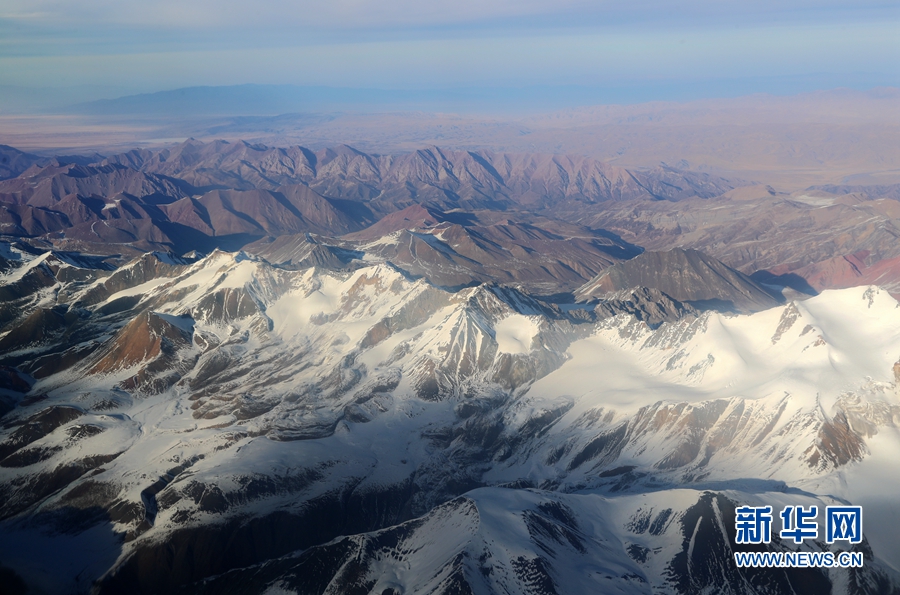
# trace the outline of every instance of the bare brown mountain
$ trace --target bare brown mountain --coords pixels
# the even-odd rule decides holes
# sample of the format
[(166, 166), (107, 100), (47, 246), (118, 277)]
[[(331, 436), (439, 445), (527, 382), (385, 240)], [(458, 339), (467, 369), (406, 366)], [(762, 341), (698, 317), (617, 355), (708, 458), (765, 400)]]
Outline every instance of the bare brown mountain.
[(648, 172), (629, 171), (585, 156), (493, 153), (485, 151), (448, 151), (435, 146), (396, 156), (375, 157), (353, 150), (345, 150), (323, 166), (312, 186), (323, 185), (323, 193), (330, 195), (331, 180), (354, 181), (381, 191), (375, 204), (387, 201), (435, 201), (447, 207), (452, 206), (468, 209), (521, 205), (530, 208), (540, 208), (568, 201), (592, 203), (614, 200), (631, 200), (639, 197), (672, 200), (693, 196), (712, 197), (732, 189), (736, 184), (722, 178), (667, 168)]
[(792, 274), (800, 277), (814, 289), (819, 290), (867, 285), (876, 285), (886, 289), (896, 296), (900, 294), (900, 257), (886, 258), (878, 260), (871, 255), (868, 250), (861, 250), (855, 253), (842, 255), (786, 272), (786, 267), (777, 267), (770, 272), (774, 274)]
[(346, 235), (346, 239), (357, 240), (374, 240), (389, 234), (407, 229), (428, 228), (450, 220), (446, 214), (437, 209), (426, 205), (417, 204), (387, 215), (366, 229)]
[(436, 285), (455, 287), (491, 281), (518, 284), (542, 295), (571, 291), (610, 265), (638, 254), (640, 249), (613, 236), (579, 226), (537, 217), (513, 219), (511, 214), (483, 211), (469, 212), (457, 211), (445, 212), (432, 205), (415, 205), (388, 215), (364, 230), (344, 235), (339, 239), (302, 235), (261, 240), (244, 248), (273, 263), (293, 267), (317, 265), (335, 268), (360, 265), (363, 261), (382, 260), (390, 262), (412, 276), (426, 278)]
[(24, 205), (0, 203), (0, 230), (4, 235), (17, 236), (40, 236), (50, 232), (70, 227), (70, 223), (64, 215), (60, 213)]
[(639, 201), (607, 204), (604, 209), (589, 213), (581, 212), (573, 218), (580, 223), (612, 231), (628, 241), (656, 251), (680, 247), (700, 250), (747, 274), (762, 270), (778, 275), (808, 276), (817, 267), (815, 288), (846, 287), (846, 275), (826, 263), (865, 251), (864, 266), (869, 267), (882, 260), (900, 257), (900, 201), (886, 198), (871, 200), (860, 194), (835, 195), (819, 190), (800, 191), (790, 194), (780, 193), (766, 186), (737, 189), (713, 200), (690, 199), (676, 204), (662, 201)]
[(167, 202), (173, 199), (191, 195), (193, 191), (190, 185), (182, 181), (150, 173), (145, 173), (120, 165), (85, 166), (72, 163), (62, 164), (57, 162), (43, 167), (35, 165), (15, 178), (0, 181), (0, 202), (26, 204), (37, 207), (52, 207), (66, 196), (71, 195), (110, 197), (122, 193), (142, 199), (146, 202)]
[(193, 320), (187, 317), (180, 317), (148, 311), (144, 311), (119, 330), (114, 339), (94, 356), (93, 365), (84, 373), (89, 374), (115, 374), (127, 370), (130, 374), (121, 383), (122, 388), (149, 393), (161, 392), (180, 379), (181, 372), (178, 351), (192, 344)]
[(198, 198), (188, 197), (159, 207), (169, 221), (181, 224), (211, 236), (218, 236), (238, 234), (261, 235), (278, 235), (312, 231), (318, 233), (346, 233), (359, 227), (353, 219), (333, 206), (328, 200), (305, 186), (293, 185), (275, 190), (213, 190)]
[[(93, 164), (55, 160), (0, 183), (0, 221), (8, 235), (38, 238), (62, 249), (131, 256), (147, 250), (235, 249), (260, 238), (311, 233), (332, 237), (360, 231), (382, 220), (357, 239), (372, 238), (397, 230), (428, 227), (424, 219), (396, 226), (392, 214), (411, 208), (433, 208), (443, 214), (435, 221), (464, 227), (452, 232), (461, 247), (455, 267), (468, 272), (481, 265), (496, 267), (502, 279), (556, 279), (577, 286), (615, 260), (636, 252), (609, 233), (586, 230), (579, 220), (603, 203), (642, 200), (680, 201), (695, 196), (710, 198), (733, 188), (735, 183), (708, 175), (665, 167), (648, 172), (633, 172), (582, 156), (518, 154), (446, 150), (433, 146), (398, 155), (372, 155), (344, 145), (313, 152), (302, 147), (275, 148), (243, 142), (186, 142), (160, 150), (138, 149), (109, 157)], [(391, 255), (415, 269), (435, 243), (411, 253)], [(466, 214), (483, 213), (477, 224), (470, 225)], [(428, 238), (412, 239), (405, 245), (412, 246)], [(544, 263), (544, 254), (559, 256)], [(476, 279), (489, 278), (492, 273), (483, 272)], [(558, 221), (565, 212), (570, 222)]]
[(608, 268), (577, 290), (576, 297), (583, 301), (611, 296), (624, 290), (643, 287), (657, 290), (679, 301), (701, 306), (723, 307), (748, 312), (766, 309), (784, 302), (747, 276), (696, 250), (674, 249), (666, 252), (645, 252), (628, 261), (622, 262)]
[(272, 190), (280, 186), (313, 179), (316, 157), (309, 151), (301, 147), (276, 148), (253, 144), (241, 141), (232, 143), (222, 140), (206, 143), (190, 139), (173, 147), (154, 151), (138, 149), (106, 158), (102, 163), (121, 165), (141, 171), (179, 178), (199, 188), (265, 189)]
[[(303, 184), (292, 184), (271, 189), (255, 189), (251, 182), (232, 176), (227, 181), (251, 188), (247, 190), (225, 188), (202, 192), (190, 183), (158, 173), (142, 172), (120, 163), (106, 162), (95, 166), (52, 160), (48, 165), (33, 167), (16, 178), (0, 182), (0, 232), (11, 236), (41, 238), (62, 249), (102, 253), (122, 252), (130, 256), (146, 250), (178, 250), (183, 252), (198, 247), (206, 251), (223, 244), (214, 238), (235, 238), (226, 247), (234, 247), (265, 235), (291, 234), (306, 231), (333, 234), (341, 234), (360, 229), (376, 220), (366, 207), (337, 199), (326, 199)], [(136, 166), (144, 165), (145, 160), (160, 159), (165, 163), (165, 155), (137, 149), (122, 156), (121, 161)], [(184, 173), (181, 167), (199, 163), (206, 154), (190, 160), (183, 154), (178, 171)], [(211, 153), (220, 148), (213, 145), (202, 145)], [(186, 143), (181, 146), (187, 153), (194, 144)]]
[[(864, 252), (863, 269), (900, 256), (900, 209), (896, 187), (847, 185), (812, 188), (790, 194), (666, 165), (647, 170), (629, 170), (584, 156), (454, 151), (433, 146), (395, 155), (369, 154), (344, 144), (315, 152), (302, 147), (276, 148), (245, 142), (191, 140), (162, 150), (139, 149), (112, 156), (94, 164), (56, 159), (0, 183), (0, 224), (6, 236), (34, 238), (61, 249), (130, 256), (149, 250), (172, 251), (235, 249), (262, 239), (261, 250), (291, 263), (314, 262), (345, 267), (359, 251), (394, 262), (413, 275), (422, 275), (452, 286), (492, 278), (525, 283), (562, 283), (567, 290), (581, 285), (610, 264), (635, 253), (634, 245), (658, 252), (678, 247), (697, 249), (749, 275), (758, 273), (772, 282), (810, 289), (836, 287), (870, 278), (845, 267), (852, 255)], [(891, 266), (883, 264), (870, 274), (882, 284), (900, 283)], [(307, 241), (305, 234), (343, 239)], [(398, 236), (380, 243), (376, 239), (400, 232)]]
[(0, 180), (16, 177), (34, 165), (47, 161), (46, 159), (38, 156), (27, 153), (6, 145), (0, 145)]
[(197, 187), (257, 188), (270, 189), (289, 184), (306, 184), (324, 196), (371, 203), (373, 209), (383, 214), (425, 201), (437, 202), (446, 207), (491, 208), (519, 203), (531, 207), (558, 203), (565, 200), (600, 202), (608, 200), (629, 200), (639, 197), (676, 200), (693, 196), (712, 197), (732, 189), (735, 183), (713, 176), (666, 167), (644, 172), (627, 170), (584, 156), (493, 153), (488, 151), (451, 151), (434, 146), (394, 155), (372, 155), (342, 144), (315, 152), (301, 147), (275, 148), (241, 142), (216, 141), (205, 144), (192, 139), (174, 147), (153, 152), (135, 151), (107, 158), (103, 163), (132, 167), (140, 171), (182, 179)]

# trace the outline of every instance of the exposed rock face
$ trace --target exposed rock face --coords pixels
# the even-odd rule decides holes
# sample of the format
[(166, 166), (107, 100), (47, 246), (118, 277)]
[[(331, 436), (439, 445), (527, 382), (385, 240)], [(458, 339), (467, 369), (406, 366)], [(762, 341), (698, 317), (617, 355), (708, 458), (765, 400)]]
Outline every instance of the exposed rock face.
[(181, 374), (188, 369), (192, 361), (190, 357), (185, 363), (183, 351), (191, 349), (193, 334), (193, 320), (187, 317), (179, 317), (145, 311), (120, 330), (110, 344), (99, 349), (94, 358), (100, 358), (85, 372), (90, 375), (114, 375), (127, 370), (130, 375), (119, 385), (128, 390), (151, 393), (162, 392), (181, 378)]
[(16, 177), (34, 165), (44, 162), (46, 159), (20, 151), (12, 147), (5, 145), (0, 145), (0, 180)]
[(36, 167), (19, 177), (0, 182), (0, 196), (4, 197), (3, 201), (43, 208), (55, 206), (66, 197), (72, 195), (110, 197), (123, 193), (133, 197), (142, 198), (146, 202), (173, 197), (181, 198), (189, 195), (192, 190), (189, 184), (154, 174), (140, 172), (124, 166), (112, 165), (85, 166), (72, 163), (62, 164), (56, 162), (41, 168)]
[(637, 287), (646, 287), (658, 290), (678, 300), (702, 306), (721, 307), (738, 311), (757, 311), (775, 306), (783, 301), (743, 274), (696, 250), (675, 249), (665, 252), (646, 252), (628, 261), (616, 264), (604, 271), (576, 291), (577, 299), (584, 300), (606, 296), (622, 290)]
[(105, 354), (88, 372), (94, 374), (108, 373), (113, 371), (130, 367), (156, 358), (166, 350), (190, 344), (191, 333), (153, 312), (145, 312), (140, 314), (119, 332)]
[(682, 318), (699, 316), (699, 312), (692, 306), (673, 299), (659, 290), (642, 287), (630, 290), (625, 290), (608, 295), (595, 307), (594, 312), (601, 317), (607, 317), (625, 313), (632, 315), (638, 320), (642, 321), (652, 328), (656, 328), (664, 322), (674, 322)]

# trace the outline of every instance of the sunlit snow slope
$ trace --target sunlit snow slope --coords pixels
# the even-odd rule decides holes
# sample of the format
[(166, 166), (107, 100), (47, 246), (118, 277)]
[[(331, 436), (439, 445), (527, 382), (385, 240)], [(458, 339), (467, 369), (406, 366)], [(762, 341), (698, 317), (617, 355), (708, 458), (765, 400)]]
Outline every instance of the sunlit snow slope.
[[(450, 292), (408, 277), (387, 263), (340, 272), (314, 268), (287, 270), (242, 253), (216, 252), (194, 263), (151, 253), (113, 272), (49, 255), (21, 262), (0, 281), (16, 309), (3, 311), (3, 412), (0, 440), (0, 562), (40, 590), (95, 590), (101, 593), (225, 592), (370, 593), (694, 593), (708, 588), (729, 593), (783, 593), (804, 582), (838, 593), (889, 593), (900, 584), (896, 489), (900, 307), (890, 295), (874, 287), (825, 292), (812, 299), (742, 316), (682, 309), (654, 329), (638, 319), (627, 299), (567, 309), (543, 303), (516, 289), (490, 284)], [(738, 572), (729, 557), (734, 543), (734, 507), (743, 503), (825, 505), (849, 501), (866, 504), (863, 570)]]

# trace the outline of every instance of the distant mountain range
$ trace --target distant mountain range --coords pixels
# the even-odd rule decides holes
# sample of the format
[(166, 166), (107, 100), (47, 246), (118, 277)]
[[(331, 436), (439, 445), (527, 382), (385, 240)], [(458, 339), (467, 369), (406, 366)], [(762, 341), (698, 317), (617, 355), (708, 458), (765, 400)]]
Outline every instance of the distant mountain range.
[[(119, 153), (123, 147), (141, 146), (158, 148), (184, 138), (243, 140), (270, 145), (298, 144), (318, 150), (346, 143), (370, 154), (397, 154), (436, 144), (447, 150), (586, 155), (636, 171), (666, 163), (673, 167), (762, 182), (791, 191), (815, 185), (887, 185), (900, 183), (900, 92), (897, 88), (824, 90), (788, 96), (756, 95), (648, 103), (618, 102), (609, 95), (613, 90), (600, 87), (557, 88), (554, 100), (545, 102), (547, 89), (489, 89), (408, 91), (255, 85), (223, 87), (193, 87), (84, 103), (47, 113), (5, 117), (0, 142), (42, 154), (84, 152)], [(59, 114), (65, 114), (66, 127), (59, 127)], [(519, 105), (521, 112), (509, 112), (509, 105)]]
[[(314, 244), (349, 267), (354, 253), (371, 253), (449, 287), (491, 279), (522, 283), (542, 293), (573, 291), (612, 264), (645, 250), (697, 249), (761, 280), (806, 292), (850, 285), (870, 279), (890, 288), (900, 287), (892, 259), (900, 259), (900, 249), (892, 239), (900, 232), (895, 185), (816, 187), (787, 196), (767, 187), (666, 166), (645, 170), (630, 170), (580, 156), (453, 151), (432, 147), (395, 155), (376, 155), (344, 145), (315, 151), (299, 146), (279, 148), (244, 142), (190, 140), (170, 148), (133, 150), (108, 156), (43, 158), (3, 147), (6, 180), (0, 180), (0, 218), (5, 236), (38, 240), (62, 250), (131, 256), (147, 250), (184, 252), (247, 247), (284, 263), (303, 261)], [(319, 236), (311, 244), (306, 233)]]
[[(347, 89), (324, 87), (304, 87), (289, 85), (259, 85), (248, 84), (233, 86), (211, 86), (189, 87), (151, 93), (131, 95), (118, 98), (92, 101), (71, 106), (67, 111), (89, 115), (117, 115), (172, 116), (221, 114), (234, 115), (271, 115), (309, 111), (333, 111), (366, 105), (395, 105), (399, 102), (415, 103), (417, 93), (371, 89)], [(434, 99), (436, 94), (420, 94), (421, 99)]]
[(188, 251), (239, 247), (258, 240), (251, 249), (273, 255), (290, 249), (282, 237), (300, 234), (296, 242), (305, 246), (309, 233), (324, 237), (314, 242), (343, 250), (343, 254), (372, 253), (407, 268), (410, 274), (428, 276), (441, 285), (456, 286), (486, 280), (517, 281), (555, 291), (573, 289), (607, 266), (641, 250), (600, 229), (589, 229), (559, 216), (566, 211), (576, 220), (580, 211), (605, 201), (678, 200), (691, 196), (712, 197), (732, 188), (732, 182), (712, 176), (668, 168), (636, 173), (582, 157), (496, 154), (485, 152), (451, 152), (434, 147), (399, 156), (370, 155), (345, 146), (314, 152), (299, 146), (282, 149), (242, 143), (188, 141), (173, 148), (156, 151), (136, 150), (101, 159), (88, 165), (19, 156), (21, 170), (30, 160), (32, 167), (0, 183), (1, 214), (5, 235), (47, 241), (58, 249), (99, 254), (137, 254), (140, 250)]
[(272, 85), (244, 84), (232, 86), (198, 86), (85, 102), (63, 108), (67, 113), (90, 115), (177, 116), (217, 115), (246, 116), (274, 115), (304, 112), (379, 111), (484, 112), (508, 110), (513, 103), (519, 111), (528, 111), (569, 108), (597, 103), (600, 97), (608, 98), (615, 91), (600, 87), (570, 86), (522, 88), (492, 88), (480, 87), (426, 90), (328, 87), (324, 86)]

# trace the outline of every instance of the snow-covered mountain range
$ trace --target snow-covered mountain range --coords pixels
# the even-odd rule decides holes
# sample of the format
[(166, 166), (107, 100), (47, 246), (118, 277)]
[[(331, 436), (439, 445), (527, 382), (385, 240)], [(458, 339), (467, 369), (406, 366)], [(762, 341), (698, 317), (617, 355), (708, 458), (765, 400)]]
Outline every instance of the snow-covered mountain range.
[[(490, 284), (450, 291), (408, 276), (388, 262), (364, 261), (351, 270), (278, 267), (246, 253), (216, 252), (195, 260), (150, 253), (114, 270), (60, 253), (31, 254), (10, 246), (0, 287), (16, 310), (5, 314), (2, 440), (0, 444), (0, 562), (36, 589), (50, 592), (431, 593), (693, 593), (704, 589), (732, 593), (810, 592), (809, 584), (838, 593), (888, 593), (900, 586), (896, 464), (899, 415), (900, 308), (895, 298), (874, 286), (832, 291), (746, 315), (691, 308), (659, 292), (621, 292), (601, 301), (564, 305), (541, 301), (514, 287)], [(733, 563), (735, 505), (834, 503), (865, 505), (864, 569), (738, 571)]]
[[(14, 152), (0, 184), (0, 585), (12, 593), (568, 594), (573, 593), (900, 594), (900, 473), (900, 322), (896, 200), (889, 188), (810, 190), (795, 195), (668, 166), (634, 172), (581, 157), (447, 151), (432, 147), (404, 155), (370, 155), (345, 146), (323, 150), (189, 141), (171, 148), (49, 160)], [(755, 546), (736, 543), (736, 507), (863, 506), (865, 539), (855, 545), (812, 538), (800, 545), (779, 537)], [(857, 568), (737, 568), (734, 551), (794, 552), (854, 551), (865, 563)]]

